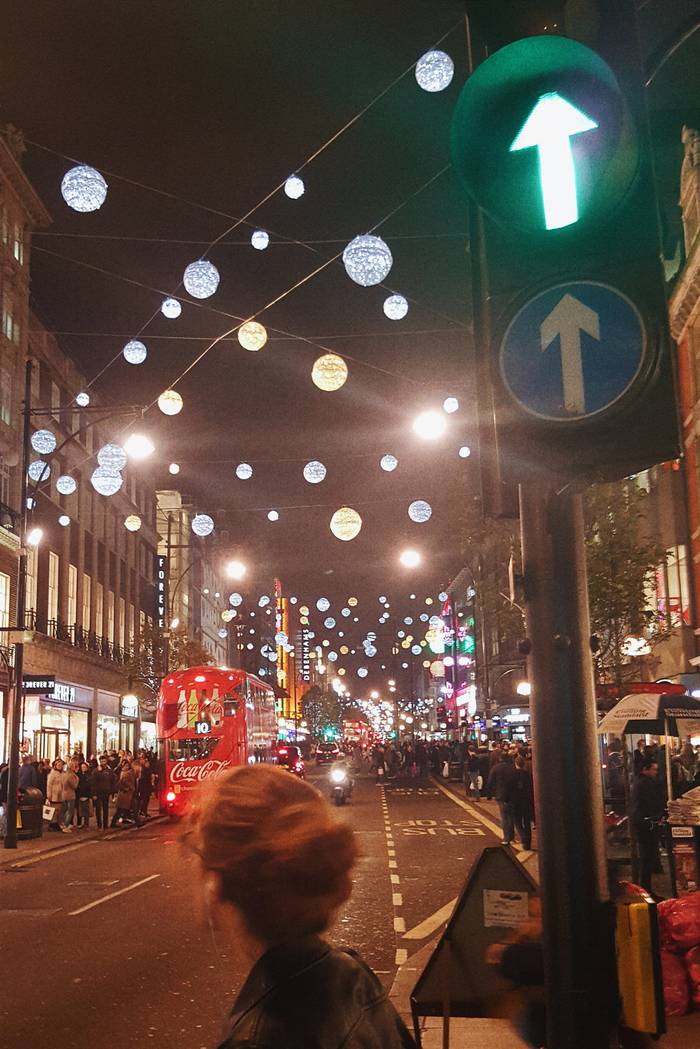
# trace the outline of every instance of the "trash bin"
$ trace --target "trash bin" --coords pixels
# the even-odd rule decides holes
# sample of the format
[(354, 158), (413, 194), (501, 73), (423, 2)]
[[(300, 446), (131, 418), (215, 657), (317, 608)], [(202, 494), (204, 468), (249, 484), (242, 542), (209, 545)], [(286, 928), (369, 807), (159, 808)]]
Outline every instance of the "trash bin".
[(460, 761), (451, 761), (449, 764), (449, 782), (461, 782), (463, 778), (463, 763)]
[(43, 836), (43, 819), (42, 815), (43, 803), (43, 795), (39, 789), (31, 787), (20, 790), (18, 808), (21, 824), (17, 830), (17, 838), (30, 839)]

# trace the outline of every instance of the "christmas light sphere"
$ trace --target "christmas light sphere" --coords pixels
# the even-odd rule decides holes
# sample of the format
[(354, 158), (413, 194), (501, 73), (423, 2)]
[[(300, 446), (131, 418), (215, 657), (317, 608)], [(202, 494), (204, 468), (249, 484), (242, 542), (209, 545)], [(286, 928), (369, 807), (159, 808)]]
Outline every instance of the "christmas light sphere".
[(106, 466), (100, 465), (93, 472), (90, 479), (94, 489), (101, 495), (106, 496), (113, 496), (121, 489), (123, 482), (122, 474), (118, 471)]
[(432, 508), (430, 504), (423, 500), (415, 500), (408, 506), (408, 515), (410, 519), (416, 523), (424, 523), (428, 521), (432, 514)]
[(221, 619), (225, 622), (229, 622), (238, 614), (232, 609), (224, 609), (221, 613)]
[(305, 605), (301, 605), (299, 610), (300, 614), (304, 616), (309, 616), (310, 612), (309, 607)]
[(269, 521), (274, 522), (279, 521), (279, 512), (273, 509), (268, 512), (267, 517)]
[(332, 617), (327, 617), (324, 621), (324, 627), (327, 629), (334, 629), (336, 625), (336, 620)]
[(321, 597), (317, 600), (316, 605), (317, 609), (321, 612), (327, 611), (330, 607), (330, 601), (325, 597)]
[(203, 514), (198, 514), (192, 519), (191, 528), (194, 534), (200, 537), (205, 537), (211, 534), (214, 529), (214, 522), (210, 515)]
[(279, 631), (275, 636), (275, 644), (281, 647), (285, 646), (288, 642), (288, 638), (286, 633)]
[(429, 617), (427, 613), (422, 613), (419, 617), (420, 621), (424, 622), (428, 622), (429, 621)]
[(258, 605), (261, 608), (263, 608), (270, 604), (270, 599), (268, 595), (263, 595), (259, 598)]
[(405, 617), (403, 621), (405, 625), (409, 625), (409, 626), (413, 624), (413, 620), (412, 617), (408, 616), (406, 617)]
[(377, 648), (370, 644), (365, 646), (365, 654), (367, 657), (372, 658), (377, 655)]
[(268, 336), (267, 330), (264, 325), (254, 320), (250, 320), (241, 325), (238, 331), (238, 340), (240, 345), (245, 349), (252, 352), (256, 352), (261, 350), (267, 342)]
[(449, 397), (444, 400), (443, 405), (443, 411), (449, 414), (456, 412), (459, 408), (459, 401), (454, 397)]
[(136, 532), (141, 528), (142, 522), (140, 517), (134, 513), (126, 517), (124, 521), (124, 525), (127, 530), (131, 532)]
[(179, 474), (180, 470), (179, 464), (175, 463), (170, 463), (168, 469), (170, 474), (175, 475)]
[(87, 407), (90, 403), (90, 397), (88, 393), (83, 390), (76, 395), (75, 400), (76, 404), (80, 407)]
[(347, 603), (351, 608), (356, 607), (358, 603), (358, 599), (355, 597), (349, 597)]
[(224, 627), (218, 629), (217, 633), (218, 633), (219, 638), (224, 639), (228, 638), (228, 630)]
[(348, 654), (349, 653), (349, 649), (347, 645), (342, 645), (340, 648), (340, 653), (344, 655)]
[(245, 480), (250, 479), (253, 474), (253, 469), (251, 465), (247, 463), (240, 463), (236, 468), (235, 472), (238, 479)]
[(189, 264), (185, 269), (183, 276), (183, 283), (186, 290), (193, 298), (204, 299), (211, 297), (217, 290), (220, 280), (220, 276), (216, 267), (207, 260), (201, 259)]
[(345, 607), (341, 609), (341, 615), (344, 617), (349, 617), (351, 614), (351, 610), (349, 607)]
[(438, 600), (439, 600), (443, 602), (447, 601), (448, 597), (448, 595), (446, 591), (441, 591), (438, 595)]
[(433, 677), (444, 677), (444, 663), (440, 660), (434, 660), (430, 665), (430, 672)]
[(364, 287), (374, 286), (385, 280), (392, 268), (393, 258), (389, 247), (380, 237), (369, 234), (364, 234), (354, 238), (346, 247), (343, 253), (343, 263), (348, 276), (356, 283)]
[(388, 319), (395, 320), (401, 320), (407, 315), (409, 307), (408, 302), (404, 296), (400, 294), (393, 294), (385, 299), (383, 306), (383, 312)]
[(434, 93), (442, 91), (450, 85), (454, 75), (454, 62), (448, 54), (440, 50), (430, 50), (421, 57), (416, 64), (415, 75), (418, 85), (427, 92)]
[(176, 390), (168, 389), (163, 392), (158, 398), (158, 406), (162, 413), (168, 416), (174, 416), (180, 413), (183, 408), (183, 398)]
[(316, 484), (320, 483), (325, 479), (327, 471), (323, 463), (319, 461), (310, 461), (303, 467), (303, 475), (305, 480), (311, 484)]
[(338, 657), (338, 653), (334, 651), (329, 651), (327, 655), (328, 660), (332, 662), (333, 662), (337, 661)]
[(471, 454), (471, 450), (469, 446), (461, 446), (458, 453), (460, 458), (469, 458)]
[(361, 517), (357, 511), (349, 507), (340, 507), (333, 515), (330, 522), (330, 529), (333, 535), (338, 539), (342, 541), (350, 541), (357, 537), (362, 527), (362, 521)]
[(74, 210), (82, 213), (86, 213), (98, 210), (105, 201), (107, 193), (107, 184), (100, 172), (88, 165), (79, 165), (72, 168), (64, 175), (61, 185), (61, 193), (66, 204)]
[(71, 475), (61, 475), (56, 481), (56, 488), (60, 495), (71, 495), (77, 490), (77, 482)]
[(119, 472), (126, 467), (128, 460), (127, 455), (123, 447), (115, 443), (108, 443), (99, 449), (97, 453), (97, 461), (99, 465), (113, 472)]
[(176, 298), (168, 297), (163, 302), (161, 306), (161, 312), (167, 319), (176, 319), (181, 315), (182, 309), (181, 303)]
[(51, 470), (47, 463), (44, 460), (38, 459), (30, 463), (27, 470), (28, 477), (34, 482), (45, 481), (50, 477)]
[(395, 470), (398, 465), (398, 460), (393, 454), (385, 454), (380, 461), (380, 468), (386, 472), (391, 472)]
[(284, 186), (284, 193), (291, 199), (298, 199), (304, 194), (305, 188), (303, 180), (300, 177), (293, 175), (288, 177)]
[(243, 598), (241, 594), (237, 592), (234, 592), (229, 595), (229, 602), (232, 606), (237, 607), (242, 604)]
[(269, 236), (267, 232), (263, 230), (255, 230), (251, 237), (251, 243), (254, 248), (261, 251), (266, 249), (269, 244)]
[(312, 380), (319, 389), (328, 392), (333, 392), (341, 388), (346, 382), (348, 375), (348, 370), (346, 362), (336, 354), (329, 353), (322, 356), (315, 361), (312, 371)]
[(147, 349), (144, 343), (139, 340), (134, 339), (127, 342), (123, 349), (123, 355), (126, 361), (133, 365), (139, 365), (143, 363), (147, 356)]
[(52, 453), (55, 449), (57, 445), (57, 441), (55, 436), (49, 429), (41, 429), (31, 434), (31, 445), (34, 451), (40, 454), (44, 455)]
[(362, 678), (366, 677), (368, 673), (367, 669), (363, 667), (359, 667), (357, 671), (357, 675)]
[(420, 644), (416, 644), (411, 647), (411, 651), (412, 655), (416, 656), (420, 655), (422, 650)]

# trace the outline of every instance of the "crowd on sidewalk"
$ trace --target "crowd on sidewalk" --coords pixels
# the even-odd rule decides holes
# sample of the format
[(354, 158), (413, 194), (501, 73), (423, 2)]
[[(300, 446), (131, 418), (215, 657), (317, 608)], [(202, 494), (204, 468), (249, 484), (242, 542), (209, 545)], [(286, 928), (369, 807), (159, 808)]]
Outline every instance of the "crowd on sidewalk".
[[(85, 758), (84, 754), (76, 751), (67, 761), (59, 756), (52, 762), (47, 759), (38, 760), (26, 755), (22, 757), (18, 783), (20, 795), (32, 788), (41, 792), (44, 804), (44, 814), (49, 831), (66, 833), (88, 829), (94, 815), (97, 828), (103, 830), (147, 818), (149, 804), (157, 779), (154, 753), (141, 749), (135, 757), (129, 750), (111, 751)], [(7, 765), (0, 769), (0, 837), (4, 836), (4, 815), (7, 799)]]

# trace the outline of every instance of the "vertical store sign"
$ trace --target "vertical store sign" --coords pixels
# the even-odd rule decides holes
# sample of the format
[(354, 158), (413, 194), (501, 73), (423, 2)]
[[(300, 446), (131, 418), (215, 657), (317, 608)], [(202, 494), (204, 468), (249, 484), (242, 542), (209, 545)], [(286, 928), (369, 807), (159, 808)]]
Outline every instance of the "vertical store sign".
[(164, 629), (166, 625), (168, 598), (168, 558), (164, 555), (157, 555), (156, 562), (157, 602), (157, 620), (159, 628)]

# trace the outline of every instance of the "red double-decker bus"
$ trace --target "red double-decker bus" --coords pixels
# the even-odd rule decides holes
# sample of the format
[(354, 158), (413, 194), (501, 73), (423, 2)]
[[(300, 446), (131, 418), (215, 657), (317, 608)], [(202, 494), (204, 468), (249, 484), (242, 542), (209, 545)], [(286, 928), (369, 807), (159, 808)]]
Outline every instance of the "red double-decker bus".
[(268, 685), (242, 670), (202, 666), (173, 672), (163, 679), (159, 692), (156, 719), (159, 766), (159, 794), (161, 810), (175, 816), (183, 814), (189, 794), (204, 779), (232, 766), (275, 759), (277, 724), (274, 693)]

